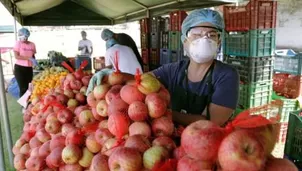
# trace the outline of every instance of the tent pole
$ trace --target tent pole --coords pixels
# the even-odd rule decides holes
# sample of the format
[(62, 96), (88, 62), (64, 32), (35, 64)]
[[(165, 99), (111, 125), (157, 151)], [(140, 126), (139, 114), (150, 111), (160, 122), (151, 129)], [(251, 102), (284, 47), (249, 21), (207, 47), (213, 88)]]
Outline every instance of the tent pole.
[(2, 141), (4, 139), (2, 139), (1, 124), (0, 125), (0, 170), (3, 170), (4, 171), (5, 169), (4, 152), (3, 143)]
[(16, 42), (18, 38), (17, 35), (17, 24), (15, 16), (14, 18), (13, 16), (14, 20), (14, 32), (15, 40)]
[[(1, 119), (4, 126), (4, 128), (6, 136), (7, 145), (8, 155), (10, 163), (10, 164), (13, 168), (13, 161), (12, 144), (12, 139), (11, 135), (10, 124), (8, 114), (7, 99), (6, 99), (4, 83), (4, 77), (2, 63), (0, 62), (0, 98), (2, 113), (2, 119)], [(0, 60), (1, 62), (2, 57), (1, 59), (1, 52), (0, 54)]]

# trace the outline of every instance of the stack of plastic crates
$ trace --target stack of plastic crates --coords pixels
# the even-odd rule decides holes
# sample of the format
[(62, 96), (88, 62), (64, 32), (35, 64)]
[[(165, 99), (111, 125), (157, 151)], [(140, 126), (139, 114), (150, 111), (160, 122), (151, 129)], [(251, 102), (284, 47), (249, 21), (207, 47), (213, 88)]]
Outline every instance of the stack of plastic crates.
[(181, 26), (184, 19), (186, 18), (187, 14), (185, 11), (175, 11), (170, 13), (169, 31), (162, 31), (160, 35), (160, 63), (161, 65), (182, 60), (183, 56), (183, 48), (181, 40)]
[(273, 71), (273, 55), (275, 48), (275, 41), (276, 33), (275, 29), (276, 25), (276, 16), (277, 2), (272, 0), (250, 0), (246, 6), (224, 6), (224, 15), (226, 28), (223, 34), (223, 51), (225, 55), (224, 58), (225, 62), (231, 65), (238, 70), (240, 77), (240, 92), (237, 112), (240, 109), (247, 109), (271, 103), (272, 90), (273, 82), (272, 83)]

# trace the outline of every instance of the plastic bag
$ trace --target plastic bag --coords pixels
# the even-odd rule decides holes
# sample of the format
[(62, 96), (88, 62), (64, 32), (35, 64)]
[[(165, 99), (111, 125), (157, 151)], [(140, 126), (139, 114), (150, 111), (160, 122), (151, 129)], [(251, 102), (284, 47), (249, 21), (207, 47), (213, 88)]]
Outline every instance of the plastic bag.
[(9, 84), (7, 91), (10, 95), (17, 99), (18, 97), (19, 99), (20, 90), (17, 82), (15, 77), (13, 78), (12, 79)]

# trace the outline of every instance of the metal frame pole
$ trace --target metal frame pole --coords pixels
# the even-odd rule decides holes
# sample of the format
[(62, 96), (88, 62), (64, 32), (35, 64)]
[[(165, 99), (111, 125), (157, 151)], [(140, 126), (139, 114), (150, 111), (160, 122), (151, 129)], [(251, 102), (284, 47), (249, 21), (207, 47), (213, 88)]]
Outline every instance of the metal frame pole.
[(1, 124), (0, 125), (0, 170), (4, 170), (3, 171), (5, 170), (5, 164), (4, 155), (4, 151), (2, 139)]
[[(7, 100), (6, 97), (5, 92), (4, 77), (2, 63), (0, 62), (0, 97), (2, 116), (2, 124), (3, 122), (6, 137), (8, 154), (9, 159), (10, 163), (10, 164), (13, 168), (13, 164), (12, 141), (11, 132), (9, 119), (8, 114)], [(2, 57), (1, 59), (1, 52), (0, 54), (0, 60), (1, 62)], [(1, 137), (2, 139), (2, 136)]]

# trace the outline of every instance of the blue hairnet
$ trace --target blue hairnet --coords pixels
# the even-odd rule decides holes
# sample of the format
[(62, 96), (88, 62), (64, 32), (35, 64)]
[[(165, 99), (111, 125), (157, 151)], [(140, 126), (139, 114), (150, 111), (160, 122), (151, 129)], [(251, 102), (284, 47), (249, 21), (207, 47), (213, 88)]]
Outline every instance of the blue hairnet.
[(107, 29), (104, 29), (101, 34), (101, 38), (105, 41), (106, 41), (111, 38), (112, 38), (114, 34), (111, 30)]
[(111, 38), (110, 39), (106, 41), (106, 49), (108, 49), (114, 45), (119, 43), (115, 40), (116, 39)]
[(213, 26), (214, 26), (221, 31), (225, 28), (224, 23), (222, 16), (216, 11), (208, 9), (199, 9), (191, 12), (185, 19), (182, 24), (182, 34), (181, 38), (183, 43), (185, 41), (186, 35), (189, 30), (189, 29), (202, 23), (203, 23), (207, 22), (213, 24)]
[(30, 35), (30, 34), (29, 30), (25, 28), (21, 28), (20, 30), (19, 28), (18, 35), (20, 36), (24, 36), (28, 38)]

